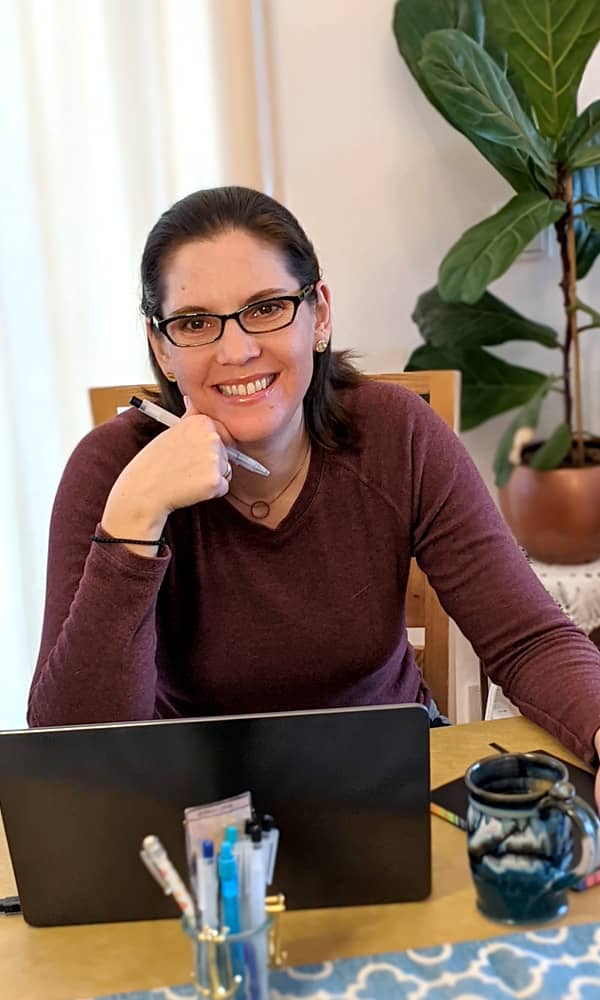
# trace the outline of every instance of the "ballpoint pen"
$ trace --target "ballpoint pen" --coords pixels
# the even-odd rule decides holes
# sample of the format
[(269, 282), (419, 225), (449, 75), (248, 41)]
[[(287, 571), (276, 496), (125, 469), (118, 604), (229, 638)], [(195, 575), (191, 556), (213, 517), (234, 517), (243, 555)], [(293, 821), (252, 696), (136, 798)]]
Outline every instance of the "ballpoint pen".
[(279, 839), (279, 830), (275, 827), (273, 817), (269, 814), (265, 814), (262, 818), (261, 824), (262, 830), (263, 847), (266, 853), (265, 860), (265, 880), (267, 885), (271, 884), (273, 880)]
[(217, 931), (219, 926), (218, 911), (218, 883), (213, 840), (202, 840), (201, 849), (197, 854), (196, 870), (198, 886), (197, 891), (198, 905), (201, 912), (201, 922), (203, 927), (208, 927)]
[[(241, 929), (239, 899), (239, 882), (236, 863), (230, 842), (225, 841), (222, 845), (219, 856), (218, 867), (221, 891), (222, 913), (222, 925), (227, 927), (229, 934), (234, 935), (239, 933)], [(232, 942), (231, 947), (231, 956), (234, 975), (243, 975), (243, 946), (238, 942)]]
[(181, 878), (169, 859), (167, 854), (159, 839), (153, 835), (149, 835), (144, 838), (140, 855), (147, 868), (161, 886), (166, 895), (172, 895), (189, 926), (195, 929), (196, 921), (193, 902)]
[(265, 870), (261, 828), (259, 824), (253, 824), (249, 831), (249, 854), (247, 866), (246, 890), (244, 898), (244, 929), (257, 931), (258, 927), (263, 929), (247, 942), (245, 949), (250, 974), (249, 985), (250, 1000), (268, 1000), (268, 954), (267, 931), (263, 927), (265, 920)]
[(224, 841), (231, 843), (233, 851), (238, 842), (238, 830), (236, 826), (231, 824), (225, 828), (224, 837)]
[[(167, 426), (174, 426), (179, 422), (180, 418), (174, 414), (155, 403), (134, 396), (130, 398), (130, 403), (146, 415)], [(231, 462), (247, 470), (263, 476), (269, 476), (270, 472), (267, 468), (257, 461), (234, 447), (226, 447), (227, 455)]]

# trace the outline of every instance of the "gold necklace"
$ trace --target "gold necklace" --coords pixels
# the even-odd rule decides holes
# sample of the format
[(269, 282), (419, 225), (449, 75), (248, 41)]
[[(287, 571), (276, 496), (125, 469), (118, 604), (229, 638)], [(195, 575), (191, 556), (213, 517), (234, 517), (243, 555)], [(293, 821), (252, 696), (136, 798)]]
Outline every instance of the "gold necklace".
[(271, 511), (271, 505), (275, 503), (291, 486), (298, 477), (303, 469), (311, 450), (311, 444), (309, 440), (308, 447), (304, 455), (300, 466), (286, 485), (278, 494), (269, 501), (260, 499), (250, 503), (245, 501), (235, 494), (229, 491), (228, 495), (250, 510), (252, 516), (256, 519), (262, 520), (267, 518)]

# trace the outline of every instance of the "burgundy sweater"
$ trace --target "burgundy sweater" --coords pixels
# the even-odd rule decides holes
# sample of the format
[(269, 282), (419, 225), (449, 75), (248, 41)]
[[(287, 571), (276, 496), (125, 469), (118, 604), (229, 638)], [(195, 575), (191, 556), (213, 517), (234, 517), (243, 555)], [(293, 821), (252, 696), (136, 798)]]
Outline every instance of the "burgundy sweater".
[(45, 616), (39, 658), (31, 687), (28, 720), (34, 726), (428, 701), (430, 696), (415, 662), (405, 631), (405, 594), (411, 554), (415, 555), (447, 611), (472, 642), (489, 675), (522, 711), (590, 763), (594, 759), (593, 736), (600, 723), (600, 653), (549, 599), (508, 532), (474, 466), (457, 437), (418, 395), (393, 385), (369, 382), (345, 394), (360, 433), (357, 450), (329, 452), (314, 445), (306, 482), (290, 513), (275, 531), (246, 518), (221, 497), (174, 512), (165, 524), (166, 544), (156, 558), (139, 557), (120, 545), (90, 544), (114, 480), (133, 456), (163, 428), (134, 408), (92, 431), (80, 442), (67, 465), (56, 498), (51, 521)]

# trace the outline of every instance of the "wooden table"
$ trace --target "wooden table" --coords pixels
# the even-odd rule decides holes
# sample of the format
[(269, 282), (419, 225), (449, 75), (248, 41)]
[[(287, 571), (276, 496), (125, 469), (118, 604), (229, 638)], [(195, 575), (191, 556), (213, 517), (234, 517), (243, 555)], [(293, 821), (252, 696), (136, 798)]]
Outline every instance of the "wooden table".
[[(0, 967), (1, 995), (9, 1000), (69, 1000), (188, 981), (191, 968), (191, 951), (177, 920), (154, 921), (57, 928), (31, 928), (19, 917), (0, 918)], [(467, 862), (464, 833), (441, 819), (432, 816), (433, 892), (425, 902), (333, 910), (289, 912), (283, 917), (283, 934), (290, 964), (297, 964), (499, 935), (514, 930), (485, 920), (476, 910)], [(460, 775), (472, 761), (488, 754), (491, 739), (511, 750), (524, 751), (542, 747), (576, 761), (560, 744), (523, 717), (431, 730), (432, 786)], [(600, 887), (581, 893), (570, 893), (570, 912), (562, 923), (585, 923), (600, 919)], [(3, 831), (0, 827), (0, 896), (16, 892)]]

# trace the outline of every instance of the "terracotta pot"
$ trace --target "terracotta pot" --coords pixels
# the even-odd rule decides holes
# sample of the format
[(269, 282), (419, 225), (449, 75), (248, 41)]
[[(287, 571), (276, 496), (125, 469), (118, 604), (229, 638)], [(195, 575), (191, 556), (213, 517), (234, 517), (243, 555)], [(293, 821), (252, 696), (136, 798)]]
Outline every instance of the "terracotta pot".
[(505, 518), (517, 540), (532, 558), (548, 563), (573, 564), (585, 563), (600, 558), (600, 466), (587, 466), (583, 468), (564, 468), (548, 471), (539, 471), (522, 464), (515, 469), (506, 485), (499, 490), (500, 507)]

